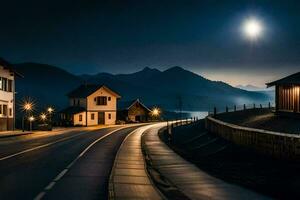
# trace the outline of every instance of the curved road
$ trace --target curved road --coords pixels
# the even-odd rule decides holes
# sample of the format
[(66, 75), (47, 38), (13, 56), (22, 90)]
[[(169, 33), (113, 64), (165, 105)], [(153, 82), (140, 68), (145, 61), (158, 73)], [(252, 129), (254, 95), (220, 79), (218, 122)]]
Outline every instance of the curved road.
[(124, 138), (139, 126), (129, 127), (123, 126), (89, 131), (84, 129), (81, 131), (71, 131), (66, 133), (48, 137), (23, 139), (21, 135), (18, 140), (0, 140), (0, 199), (107, 199), (107, 185), (111, 169), (118, 149)]

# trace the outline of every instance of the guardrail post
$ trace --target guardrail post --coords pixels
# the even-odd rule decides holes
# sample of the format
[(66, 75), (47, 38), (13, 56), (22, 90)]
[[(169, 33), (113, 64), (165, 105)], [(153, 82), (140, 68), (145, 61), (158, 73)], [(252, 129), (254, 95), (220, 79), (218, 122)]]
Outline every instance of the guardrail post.
[(217, 112), (217, 108), (215, 106), (214, 108), (214, 116), (216, 116)]
[(236, 105), (234, 105), (234, 113), (236, 110)]
[(261, 110), (263, 108), (261, 103), (260, 106)]
[(269, 109), (271, 109), (271, 103), (269, 101), (268, 107), (269, 105)]
[(246, 109), (246, 105), (244, 103), (243, 108), (245, 111)]
[(253, 109), (257, 108), (256, 107), (255, 102), (253, 105)]

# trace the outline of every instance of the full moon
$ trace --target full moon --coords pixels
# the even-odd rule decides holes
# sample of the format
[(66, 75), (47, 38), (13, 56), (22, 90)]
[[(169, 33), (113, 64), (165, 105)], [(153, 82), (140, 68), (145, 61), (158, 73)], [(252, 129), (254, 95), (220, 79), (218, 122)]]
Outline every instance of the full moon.
[(256, 39), (260, 36), (262, 35), (263, 29), (263, 25), (261, 21), (257, 19), (253, 18), (252, 18), (245, 20), (245, 21), (243, 25), (243, 31), (246, 36), (251, 39)]

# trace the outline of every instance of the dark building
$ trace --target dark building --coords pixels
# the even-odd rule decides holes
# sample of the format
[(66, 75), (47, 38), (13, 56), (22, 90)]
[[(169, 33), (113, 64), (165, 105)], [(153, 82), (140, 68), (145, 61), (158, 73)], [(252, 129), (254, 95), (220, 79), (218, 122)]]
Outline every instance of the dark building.
[(121, 120), (128, 122), (144, 122), (148, 121), (151, 110), (146, 106), (138, 99), (136, 99), (136, 100), (124, 102), (119, 102), (118, 107), (118, 119)]
[(277, 112), (281, 112), (300, 113), (300, 72), (299, 72), (297, 73), (296, 73), (281, 79), (273, 82), (267, 83), (267, 87), (275, 86), (275, 96), (276, 110)]

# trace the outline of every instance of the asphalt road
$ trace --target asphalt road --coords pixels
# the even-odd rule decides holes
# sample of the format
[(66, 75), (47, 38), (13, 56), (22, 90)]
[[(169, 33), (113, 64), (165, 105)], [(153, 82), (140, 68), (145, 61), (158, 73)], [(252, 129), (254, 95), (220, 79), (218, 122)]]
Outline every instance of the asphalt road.
[(117, 127), (92, 131), (72, 132), (53, 137), (45, 137), (38, 139), (33, 139), (12, 141), (8, 142), (4, 140), (0, 145), (0, 199), (98, 199), (107, 199), (107, 185), (111, 168), (118, 149), (125, 137), (137, 127), (129, 127), (121, 129)]

